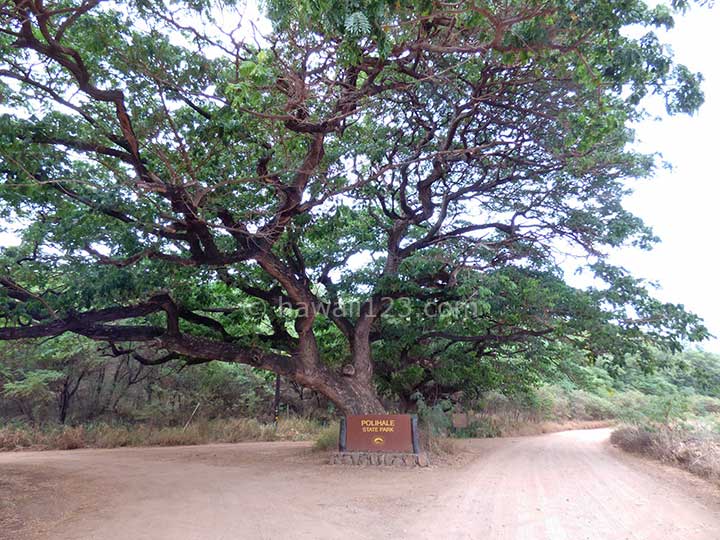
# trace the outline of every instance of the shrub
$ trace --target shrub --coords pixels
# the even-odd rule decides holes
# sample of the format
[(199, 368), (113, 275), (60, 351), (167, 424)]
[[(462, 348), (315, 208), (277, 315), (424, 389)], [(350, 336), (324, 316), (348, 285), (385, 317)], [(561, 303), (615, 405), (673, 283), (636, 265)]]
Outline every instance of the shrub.
[(691, 413), (698, 416), (703, 416), (713, 414), (720, 415), (720, 399), (712, 397), (699, 395), (693, 395), (689, 401), (689, 408)]
[(629, 391), (619, 392), (613, 396), (613, 400), (617, 413), (617, 417), (622, 420), (630, 423), (642, 421), (645, 417), (643, 412), (649, 407), (650, 397), (635, 390), (627, 390)]
[(650, 421), (667, 425), (676, 420), (684, 419), (689, 411), (689, 401), (687, 396), (681, 393), (678, 392), (665, 395), (651, 397), (646, 408), (643, 412)]
[(535, 390), (530, 390), (513, 396), (513, 400), (519, 410), (517, 416), (518, 421), (522, 415), (526, 420), (538, 422), (552, 417), (555, 405), (554, 389), (548, 387), (542, 387)]
[(571, 418), (582, 420), (603, 420), (616, 417), (616, 408), (614, 404), (604, 397), (581, 390), (577, 390), (571, 393), (570, 400), (575, 408), (575, 412)]
[(451, 417), (449, 413), (450, 405), (448, 402), (441, 402), (431, 406), (426, 405), (420, 394), (416, 395), (419, 421), (421, 425), (421, 431), (427, 434), (428, 437), (433, 437), (446, 436), (452, 424)]
[(0, 427), (0, 450), (14, 450), (20, 448), (28, 448), (34, 444), (32, 433), (27, 429), (20, 427), (12, 426)]
[(611, 443), (618, 446), (622, 449), (629, 452), (643, 454), (647, 454), (651, 452), (653, 444), (653, 434), (646, 428), (638, 426), (623, 426), (613, 431), (610, 438)]
[(475, 417), (465, 428), (458, 428), (453, 431), (453, 436), (459, 438), (492, 438), (502, 436), (502, 431), (496, 418), (489, 416)]
[(156, 430), (149, 430), (143, 442), (143, 445), (154, 446), (178, 446), (202, 444), (209, 442), (208, 439), (203, 437), (198, 426), (191, 426), (185, 429), (178, 427), (169, 427)]
[(338, 448), (339, 434), (339, 424), (335, 423), (332, 423), (319, 431), (316, 437), (314, 445), (314, 449), (318, 451), (326, 451), (335, 450)]
[(644, 425), (624, 426), (615, 430), (611, 436), (611, 442), (626, 451), (646, 455), (665, 462), (679, 466), (697, 475), (720, 484), (720, 434), (696, 425), (688, 424), (671, 425)]
[(445, 437), (431, 437), (428, 441), (426, 449), (432, 456), (439, 457), (447, 455), (453, 455), (459, 453), (459, 447), (453, 439)]
[(55, 433), (51, 445), (54, 448), (61, 450), (72, 450), (86, 447), (86, 435), (84, 427), (80, 426), (76, 427), (66, 427)]
[(125, 426), (113, 426), (105, 424), (101, 424), (94, 427), (91, 432), (93, 436), (93, 446), (99, 448), (112, 448), (130, 446), (134, 445), (133, 435), (129, 429)]
[(229, 420), (213, 422), (212, 439), (219, 442), (234, 443), (249, 441), (255, 441), (270, 440), (272, 429), (265, 425), (261, 424), (256, 419), (250, 419), (242, 418)]
[(324, 430), (319, 422), (305, 417), (291, 417), (279, 419), (275, 431), (275, 438), (281, 440), (301, 441), (306, 440), (311, 440)]
[(478, 404), (480, 409), (487, 414), (496, 414), (508, 410), (511, 406), (509, 398), (500, 392), (494, 391), (490, 391), (483, 394)]

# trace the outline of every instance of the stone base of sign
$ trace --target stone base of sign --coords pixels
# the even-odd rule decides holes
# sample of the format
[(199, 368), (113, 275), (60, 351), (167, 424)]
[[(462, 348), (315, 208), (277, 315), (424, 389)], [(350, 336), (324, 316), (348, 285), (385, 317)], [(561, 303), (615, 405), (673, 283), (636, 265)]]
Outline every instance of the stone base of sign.
[(331, 455), (330, 463), (334, 465), (384, 466), (426, 467), (430, 465), (426, 454), (402, 453), (364, 452), (336, 452)]

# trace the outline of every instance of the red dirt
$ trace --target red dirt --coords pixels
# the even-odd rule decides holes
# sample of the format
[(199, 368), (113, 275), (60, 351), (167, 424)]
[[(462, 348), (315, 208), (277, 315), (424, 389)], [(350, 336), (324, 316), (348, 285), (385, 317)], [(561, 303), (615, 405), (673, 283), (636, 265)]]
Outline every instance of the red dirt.
[(0, 540), (114, 540), (361, 539), (394, 539), (401, 538), (569, 540), (662, 539), (720, 539), (720, 494), (703, 482), (679, 471), (626, 456), (607, 444), (609, 429), (558, 433), (534, 437), (466, 441), (462, 443), (473, 459), (464, 465), (414, 469), (356, 468), (324, 465), (324, 457), (310, 452), (307, 443), (253, 443), (191, 447), (8, 453), (0, 455)]

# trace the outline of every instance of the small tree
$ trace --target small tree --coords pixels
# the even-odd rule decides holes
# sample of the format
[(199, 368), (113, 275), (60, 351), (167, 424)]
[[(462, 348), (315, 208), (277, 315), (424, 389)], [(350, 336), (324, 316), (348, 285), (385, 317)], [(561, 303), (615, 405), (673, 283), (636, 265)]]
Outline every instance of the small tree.
[(31, 370), (26, 373), (23, 379), (12, 382), (6, 382), (3, 387), (2, 396), (7, 399), (15, 400), (20, 408), (30, 421), (35, 421), (38, 416), (38, 410), (46, 406), (53, 401), (56, 396), (55, 392), (51, 389), (51, 385), (63, 377), (62, 372), (50, 370)]

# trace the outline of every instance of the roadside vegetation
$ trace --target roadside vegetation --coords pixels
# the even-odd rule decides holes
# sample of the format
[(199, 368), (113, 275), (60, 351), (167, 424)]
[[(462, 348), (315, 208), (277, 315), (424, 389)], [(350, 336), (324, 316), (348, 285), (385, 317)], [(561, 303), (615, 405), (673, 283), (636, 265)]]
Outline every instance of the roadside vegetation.
[(109, 448), (143, 446), (173, 446), (215, 443), (231, 443), (257, 441), (295, 441), (312, 440), (324, 433), (323, 428), (318, 422), (298, 417), (293, 417), (286, 419), (281, 419), (276, 423), (262, 423), (252, 419), (219, 419), (211, 421), (200, 419), (187, 427), (181, 426), (170, 426), (162, 427), (142, 424), (130, 425), (101, 423), (73, 426), (60, 426), (56, 425), (36, 426), (21, 423), (8, 425), (0, 429), (0, 450), (29, 449), (47, 450), (51, 449), (68, 450), (83, 448)]
[[(102, 448), (160, 445), (164, 446), (255, 441), (314, 441), (315, 450), (326, 451), (336, 448), (338, 434), (337, 409), (321, 395), (282, 379), (275, 423), (275, 376), (247, 366), (217, 363), (173, 369), (168, 366), (143, 366), (125, 358), (102, 358), (95, 349), (73, 339), (59, 338), (45, 344), (18, 343), (3, 348), (0, 357), (0, 450)], [(520, 361), (498, 361), (491, 372), (486, 367), (459, 390), (451, 384), (448, 392), (439, 391), (441, 380), (418, 388), (404, 400), (386, 390), (384, 398), (389, 410), (417, 412), (424, 430), (423, 445), (436, 455), (457, 453), (456, 438), (530, 435), (562, 430), (615, 426), (612, 442), (621, 448), (681, 466), (696, 474), (716, 481), (720, 480), (720, 356), (694, 350), (672, 355), (655, 350), (648, 358), (627, 357), (623, 365), (599, 360), (593, 365), (584, 364), (568, 353), (532, 372)], [(534, 376), (522, 378), (515, 375), (520, 368)]]
[(126, 357), (109, 359), (97, 353), (94, 347), (72, 339), (59, 338), (45, 344), (18, 343), (0, 349), (0, 450), (29, 449), (70, 449), (88, 447), (104, 448), (130, 446), (203, 444), (217, 442), (289, 440), (314, 440), (331, 419), (333, 411), (326, 401), (299, 386), (282, 383), (281, 405), (276, 412), (274, 405), (275, 375), (245, 366), (218, 363), (178, 370), (163, 366), (143, 366)]
[(673, 355), (654, 351), (650, 365), (630, 356), (622, 367), (604, 365), (600, 362), (594, 366), (585, 366), (559, 361), (559, 373), (538, 386), (517, 392), (488, 391), (463, 406), (445, 401), (429, 407), (421, 404), (420, 413), (428, 432), (438, 437), (490, 437), (528, 435), (564, 430), (614, 426), (611, 442), (626, 451), (650, 457), (685, 469), (701, 477), (720, 483), (720, 356), (695, 350)]
[(720, 485), (720, 439), (717, 418), (713, 425), (691, 422), (679, 422), (672, 425), (660, 425), (652, 424), (623, 426), (615, 430), (610, 438), (613, 443), (626, 451), (651, 457), (666, 463), (681, 467), (696, 475)]

